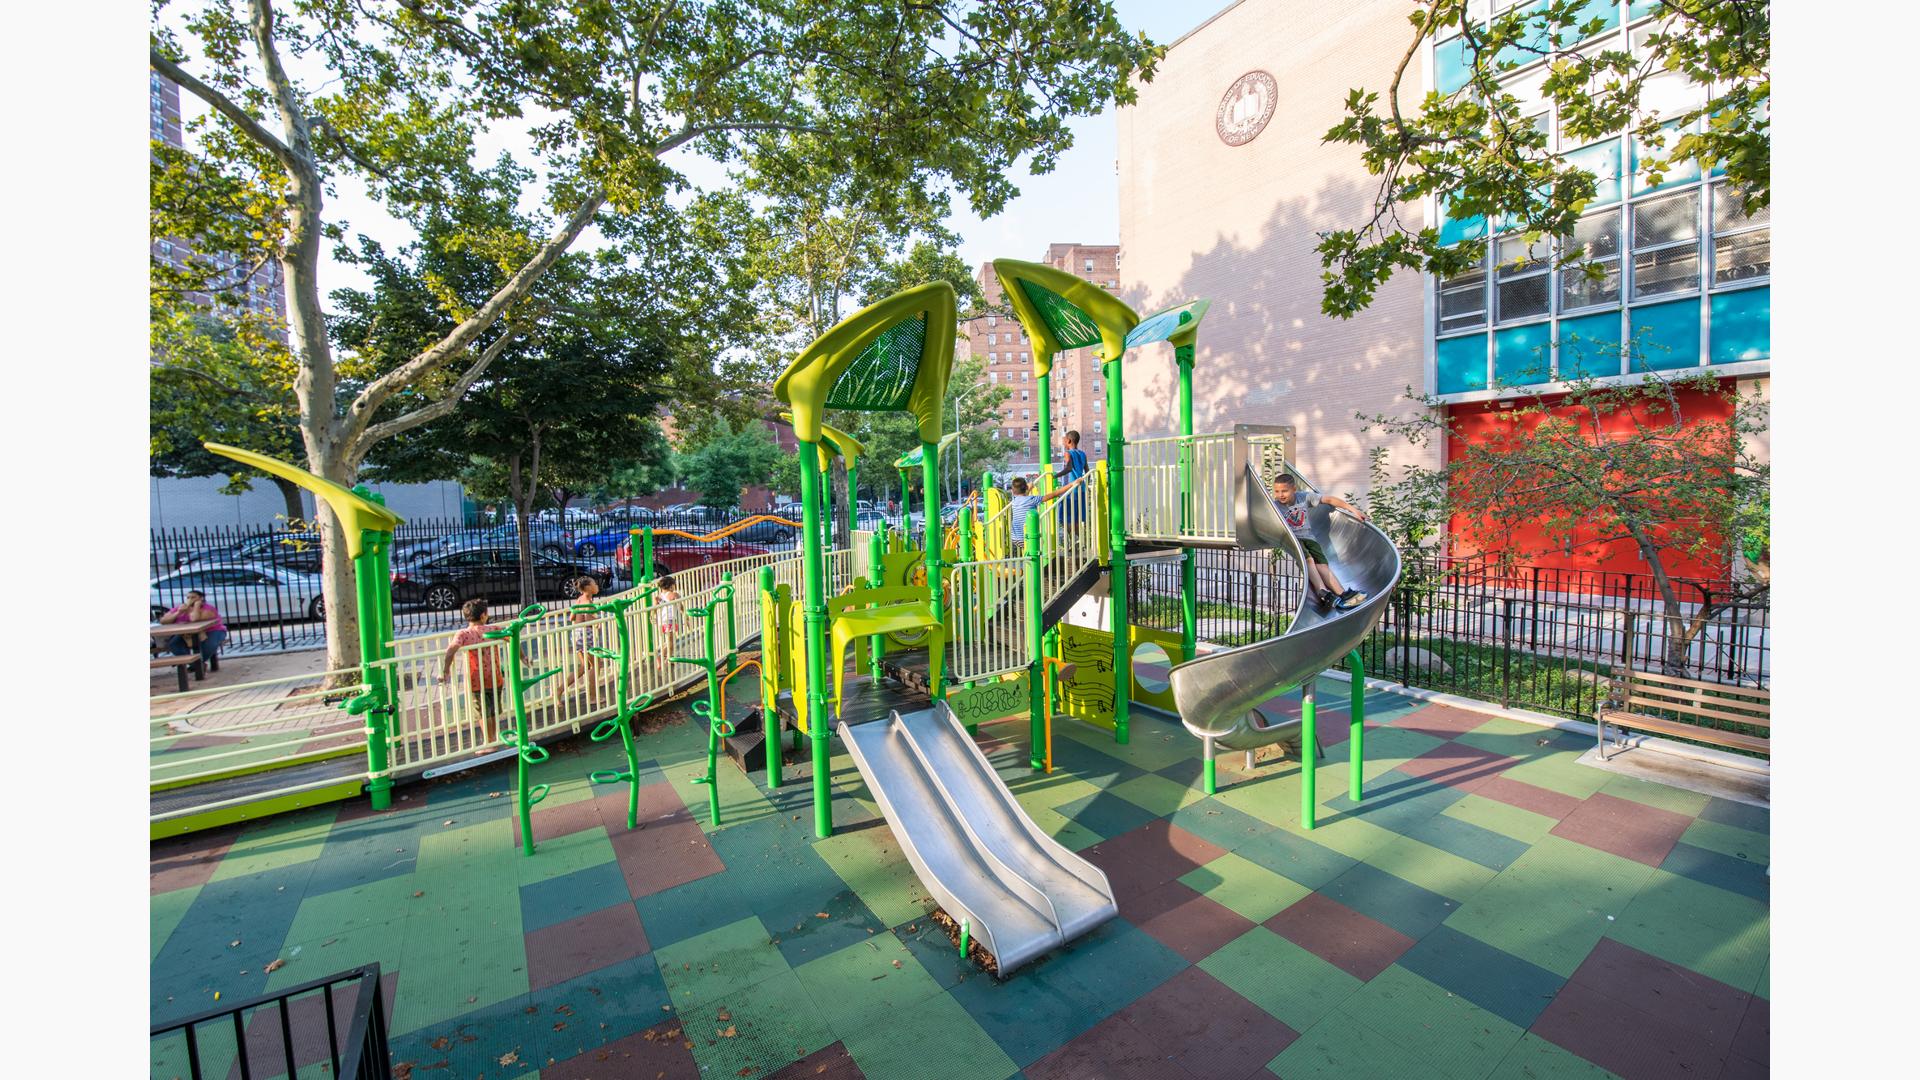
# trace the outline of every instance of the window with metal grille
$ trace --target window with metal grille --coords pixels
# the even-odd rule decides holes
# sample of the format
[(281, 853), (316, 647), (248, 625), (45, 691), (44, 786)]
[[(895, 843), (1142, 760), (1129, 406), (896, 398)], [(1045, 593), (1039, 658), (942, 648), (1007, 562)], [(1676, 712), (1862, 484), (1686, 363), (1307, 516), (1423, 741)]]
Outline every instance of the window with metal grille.
[(1577, 223), (1572, 237), (1563, 242), (1566, 257), (1560, 271), (1560, 305), (1563, 312), (1619, 303), (1621, 283), (1620, 209), (1612, 209), (1585, 216)]
[(1726, 285), (1770, 277), (1770, 208), (1762, 208), (1750, 216), (1745, 214), (1740, 193), (1727, 183), (1723, 182), (1712, 187), (1713, 279), (1714, 285)]
[(1437, 331), (1442, 334), (1484, 326), (1487, 320), (1486, 271), (1482, 265), (1442, 282), (1439, 287), (1439, 297)]
[(1656, 296), (1695, 291), (1699, 288), (1700, 266), (1699, 190), (1695, 189), (1668, 196), (1639, 202), (1632, 206), (1633, 279), (1632, 295), (1635, 300)]
[(1550, 308), (1550, 274), (1549, 245), (1543, 241), (1528, 243), (1523, 235), (1511, 235), (1498, 239), (1496, 247), (1496, 320), (1502, 324), (1547, 315)]

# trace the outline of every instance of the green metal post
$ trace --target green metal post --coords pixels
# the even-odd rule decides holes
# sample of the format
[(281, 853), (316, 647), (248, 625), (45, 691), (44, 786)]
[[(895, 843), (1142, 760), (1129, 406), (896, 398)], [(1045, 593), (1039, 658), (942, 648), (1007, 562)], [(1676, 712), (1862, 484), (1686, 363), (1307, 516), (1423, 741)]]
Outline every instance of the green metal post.
[(1052, 433), (1050, 401), (1050, 364), (1049, 371), (1037, 377), (1038, 438), (1037, 459), (1042, 473), (1051, 473), (1051, 448)]
[(1203, 753), (1204, 793), (1210, 796), (1217, 793), (1216, 749), (1212, 738), (1203, 740)]
[(595, 727), (589, 736), (592, 742), (605, 741), (616, 732), (620, 735), (626, 764), (626, 769), (596, 770), (589, 775), (593, 783), (625, 782), (628, 786), (628, 829), (637, 828), (638, 796), (638, 760), (631, 727), (631, 716), (651, 703), (651, 694), (635, 698), (630, 695), (630, 675), (632, 663), (632, 637), (626, 614), (639, 597), (629, 596), (590, 606), (593, 611), (612, 614), (617, 649), (612, 652), (598, 648), (591, 650), (593, 654), (616, 662), (616, 714)]
[(1123, 745), (1128, 742), (1131, 683), (1130, 653), (1128, 646), (1126, 543), (1124, 504), (1124, 451), (1121, 358), (1104, 361), (1103, 375), (1107, 383), (1106, 404), (1107, 422), (1109, 531), (1109, 593), (1114, 652), (1115, 701), (1114, 705), (1115, 741)]
[[(974, 593), (968, 575), (961, 575), (958, 585), (959, 594), (953, 625), (957, 628), (970, 627), (985, 620), (975, 620), (974, 605), (980, 600)], [(963, 505), (956, 514), (956, 524), (958, 535), (957, 556), (962, 565), (973, 562), (974, 552), (971, 533), (972, 525), (972, 508)], [(974, 684), (969, 680), (964, 684), (970, 687)]]
[[(1195, 350), (1192, 344), (1176, 347), (1175, 354), (1179, 376), (1179, 417), (1182, 440), (1180, 451), (1181, 527), (1184, 534), (1191, 534), (1195, 493), (1194, 468), (1192, 382)], [(1189, 545), (1182, 554), (1182, 653), (1185, 660), (1193, 660), (1197, 653), (1197, 551)]]
[(1359, 651), (1356, 649), (1350, 652), (1347, 659), (1351, 678), (1349, 730), (1349, 756), (1350, 760), (1349, 799), (1357, 804), (1362, 798), (1364, 755), (1363, 746), (1365, 679), (1364, 663)]
[[(776, 790), (781, 786), (783, 769), (777, 706), (777, 682), (768, 694), (763, 681), (762, 716), (768, 790)], [(761, 567), (758, 574), (764, 625), (767, 614), (776, 610), (777, 590), (773, 568), (769, 565)], [(778, 658), (781, 642), (764, 640), (761, 644), (762, 652), (762, 672), (777, 670), (779, 659), (774, 659), (775, 668), (767, 668), (769, 655)]]
[[(1040, 544), (1029, 541), (1025, 571), (1026, 589), (1027, 644), (1030, 656), (1030, 766), (1037, 771), (1044, 771), (1047, 712), (1051, 709), (1051, 702), (1047, 700), (1044, 682), (1045, 665), (1042, 638), (1041, 576), (1043, 555)], [(1037, 537), (1040, 516), (1037, 509), (1028, 509), (1023, 527), (1027, 537)]]
[(1302, 687), (1301, 766), (1302, 770), (1301, 793), (1301, 819), (1303, 827), (1309, 830), (1315, 828), (1317, 751), (1316, 730), (1316, 706), (1315, 681), (1318, 675), (1310, 677)]
[(901, 517), (899, 527), (904, 535), (910, 535), (910, 501), (909, 470), (902, 467), (899, 471), (901, 486)]
[(641, 542), (640, 549), (643, 559), (642, 568), (643, 576), (636, 579), (651, 583), (654, 579), (654, 540), (652, 526), (646, 526), (641, 531)]
[(366, 699), (364, 710), (370, 780), (368, 785), (371, 805), (375, 811), (390, 809), (393, 780), (389, 774), (389, 721), (392, 707), (387, 685), (386, 669), (379, 665), (382, 649), (379, 604), (377, 546), (382, 533), (363, 531), (361, 554), (354, 559), (355, 592), (358, 634)]
[(816, 835), (822, 839), (832, 834), (830, 795), (830, 755), (826, 688), (827, 622), (824, 556), (820, 541), (821, 509), (819, 455), (817, 444), (802, 439), (799, 444), (803, 513), (803, 622), (808, 679), (807, 704), (811, 742)]
[[(884, 583), (883, 561), (885, 552), (885, 529), (871, 535), (869, 543), (869, 585), (873, 588), (881, 588)], [(882, 663), (885, 647), (885, 635), (872, 635), (869, 653), (869, 676), (876, 682), (882, 678)]]
[[(944, 603), (941, 572), (941, 546), (938, 498), (938, 472), (939, 450), (937, 443), (922, 441), (922, 470), (925, 548), (923, 554), (930, 597), (931, 612), (936, 624), (942, 623), (944, 615)], [(929, 669), (929, 688), (932, 701), (944, 700), (945, 693), (945, 657), (943, 652), (939, 663)]]

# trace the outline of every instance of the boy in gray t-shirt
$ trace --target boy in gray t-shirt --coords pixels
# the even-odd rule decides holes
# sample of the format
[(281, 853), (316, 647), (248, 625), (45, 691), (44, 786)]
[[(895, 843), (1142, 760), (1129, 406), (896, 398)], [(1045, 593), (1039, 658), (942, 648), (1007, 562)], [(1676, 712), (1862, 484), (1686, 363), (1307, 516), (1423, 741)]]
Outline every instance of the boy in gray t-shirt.
[(1367, 600), (1367, 594), (1344, 588), (1332, 571), (1323, 548), (1313, 537), (1308, 522), (1308, 508), (1321, 503), (1353, 513), (1363, 521), (1368, 520), (1365, 513), (1339, 497), (1300, 490), (1297, 478), (1284, 471), (1273, 477), (1271, 491), (1276, 507), (1306, 555), (1309, 587), (1316, 601), (1323, 607), (1334, 606), (1343, 611), (1352, 609)]
[(1014, 478), (1009, 485), (1011, 495), (1008, 513), (1011, 539), (1016, 543), (1022, 543), (1027, 510), (1040, 508), (1045, 502), (1061, 497), (1068, 489), (1061, 488), (1045, 494), (1032, 494), (1027, 480), (1023, 478)]

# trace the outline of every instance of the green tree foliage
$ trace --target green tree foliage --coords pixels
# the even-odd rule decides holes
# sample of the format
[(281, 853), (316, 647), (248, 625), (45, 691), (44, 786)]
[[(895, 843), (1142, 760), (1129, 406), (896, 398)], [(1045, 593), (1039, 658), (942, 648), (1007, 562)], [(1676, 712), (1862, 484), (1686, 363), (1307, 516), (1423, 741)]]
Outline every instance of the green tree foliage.
[[(1473, 17), (1470, 0), (1418, 0), (1407, 45), (1385, 91), (1350, 90), (1343, 119), (1326, 134), (1326, 141), (1358, 146), (1367, 171), (1381, 178), (1368, 220), (1357, 228), (1326, 231), (1317, 246), (1323, 263), (1323, 311), (1346, 318), (1369, 306), (1379, 288), (1399, 269), (1450, 277), (1479, 263), (1485, 252), (1485, 239), (1442, 246), (1437, 227), (1408, 228), (1400, 208), (1433, 195), (1442, 199), (1453, 219), (1480, 217), (1512, 223), (1534, 240), (1567, 235), (1596, 191), (1596, 175), (1548, 149), (1548, 132), (1531, 118), (1551, 102), (1566, 142), (1576, 146), (1624, 131), (1652, 155), (1638, 167), (1655, 180), (1683, 162), (1722, 166), (1751, 214), (1770, 200), (1770, 4), (1765, 0), (1660, 0), (1660, 17), (1636, 57), (1618, 32), (1599, 36), (1601, 7), (1590, 0), (1546, 0), (1517, 4), (1483, 22)], [(1425, 45), (1458, 32), (1469, 76), (1464, 86), (1448, 94), (1412, 95)], [(1538, 94), (1524, 97), (1502, 76), (1518, 67), (1545, 60)], [(1649, 89), (1661, 81), (1681, 83), (1694, 105), (1663, 112)], [(1578, 261), (1582, 252), (1569, 246), (1561, 261)]]
[[(1607, 384), (1586, 378), (1550, 395), (1535, 387), (1501, 388), (1511, 407), (1500, 411), (1497, 425), (1475, 428), (1471, 439), (1462, 426), (1478, 418), (1472, 410), (1441, 408), (1438, 400), (1426, 399), (1430, 412), (1413, 418), (1374, 416), (1371, 422), (1416, 444), (1442, 439), (1454, 448), (1444, 472), (1448, 509), (1463, 521), (1459, 538), (1512, 564), (1549, 550), (1593, 552), (1603, 562), (1624, 546), (1646, 564), (1663, 603), (1667, 648), (1663, 663), (1671, 673), (1684, 674), (1688, 644), (1727, 605), (1751, 600), (1766, 590), (1765, 574), (1708, 598), (1683, 594), (1668, 568), (1677, 557), (1726, 566), (1764, 508), (1770, 470), (1753, 452), (1754, 437), (1767, 430), (1766, 403), (1703, 373), (1677, 379), (1649, 374), (1637, 382)], [(1547, 546), (1537, 551), (1521, 542), (1522, 530), (1541, 530)]]
[[(183, 200), (180, 210), (196, 219), (167, 235), (193, 237), (231, 226), (279, 261), (286, 282), (294, 390), (308, 467), (330, 480), (350, 484), (376, 445), (446, 415), (424, 411), (463, 395), (516, 335), (502, 329), (587, 228), (671, 213), (667, 196), (687, 184), (676, 163), (687, 156), (734, 164), (763, 180), (764, 198), (789, 201), (806, 193), (824, 167), (850, 179), (844, 197), (893, 219), (920, 205), (939, 208), (957, 191), (983, 216), (997, 211), (1015, 191), (1008, 171), (1024, 155), (1045, 171), (1071, 142), (1067, 120), (1134, 97), (1132, 78), (1150, 76), (1159, 50), (1122, 28), (1109, 2), (1013, 3), (943, 0), (887, 6), (844, 0), (720, 0), (662, 5), (430, 0), (206, 0), (154, 7), (149, 64), (213, 110), (196, 128), (200, 169), (232, 192), (226, 201)], [(322, 305), (321, 246), (348, 235), (327, 201), (344, 184), (359, 187), (395, 218), (416, 228), (436, 212), (459, 224), (459, 243), (501, 269), (495, 291), (456, 311), (447, 331), (393, 367), (356, 384), (342, 372)], [(330, 557), (326, 583), (331, 667), (358, 662), (345, 558)], [(478, 148), (505, 123), (527, 124), (530, 150), (482, 166)], [(499, 190), (539, 213), (507, 226), (473, 206)], [(344, 539), (323, 508), (330, 554)], [(409, 394), (417, 406), (400, 412), (394, 400)]]
[(736, 430), (722, 420), (706, 439), (676, 456), (675, 471), (685, 486), (701, 493), (700, 504), (723, 511), (738, 508), (743, 488), (752, 485), (766, 485), (772, 480), (777, 461), (784, 457), (764, 423), (748, 422)]
[(253, 480), (264, 478), (275, 485), (283, 498), (284, 514), (290, 524), (303, 521), (306, 514), (299, 487), (203, 449), (208, 440), (242, 446), (283, 458), (298, 458), (300, 449), (297, 419), (287, 381), (290, 369), (284, 347), (258, 331), (259, 320), (246, 316), (223, 318), (196, 312), (184, 302), (154, 307), (150, 327), (154, 362), (150, 368), (150, 474), (159, 477), (228, 477), (223, 492), (234, 495), (251, 489)]
[[(941, 462), (943, 500), (951, 497), (956, 455), (967, 486), (976, 486), (982, 471), (1003, 469), (1016, 444), (997, 436), (1001, 405), (1012, 392), (1005, 386), (987, 381), (984, 361), (976, 356), (957, 362), (949, 380), (943, 415), (943, 430), (955, 430), (955, 409), (958, 404), (958, 455), (950, 445)], [(891, 464), (920, 445), (918, 427), (907, 413), (840, 413), (868, 446), (868, 456), (861, 470), (862, 486), (881, 501), (899, 495), (898, 475)], [(908, 477), (909, 488), (917, 493), (922, 487), (922, 476), (916, 468)]]

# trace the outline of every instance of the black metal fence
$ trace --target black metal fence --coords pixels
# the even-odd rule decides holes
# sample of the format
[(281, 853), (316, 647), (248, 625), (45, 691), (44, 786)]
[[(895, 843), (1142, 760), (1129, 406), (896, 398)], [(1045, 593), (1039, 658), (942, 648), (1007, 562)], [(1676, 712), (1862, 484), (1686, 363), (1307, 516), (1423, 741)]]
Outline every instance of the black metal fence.
[[(229, 631), (222, 651), (237, 655), (315, 648), (325, 645), (322, 545), (317, 531), (283, 525), (155, 530), (150, 534), (150, 617), (156, 619), (185, 601), (188, 590), (199, 590), (220, 614)], [(623, 588), (633, 580), (631, 555), (625, 550), (631, 527), (653, 527), (655, 570), (669, 573), (708, 563), (792, 547), (797, 530), (778, 521), (756, 521), (717, 541), (698, 540), (748, 517), (698, 513), (625, 515), (563, 526), (537, 522), (530, 529), (536, 599), (550, 601), (572, 596), (572, 582), (585, 575), (598, 579), (603, 589)], [(521, 583), (516, 523), (468, 525), (459, 521), (406, 521), (396, 532), (392, 560), (395, 634), (405, 636), (458, 628), (460, 605), (480, 597), (505, 611), (520, 605)]]
[[(1360, 647), (1369, 676), (1573, 718), (1590, 719), (1607, 694), (1607, 680), (1616, 666), (1659, 671), (1732, 686), (1767, 687), (1770, 679), (1770, 608), (1765, 596), (1728, 580), (1678, 579), (1674, 583), (1681, 600), (1677, 619), (1670, 618), (1655, 581), (1646, 573), (1525, 568), (1505, 572), (1490, 558), (1415, 557), (1406, 559), (1401, 585), (1381, 622)], [(1197, 552), (1199, 637), (1232, 646), (1282, 633), (1299, 600), (1303, 576), (1291, 560), (1267, 552), (1207, 549)], [(1169, 630), (1180, 628), (1180, 564), (1161, 560), (1129, 568), (1129, 610), (1135, 622)]]
[(260, 1077), (322, 1075), (360, 1080), (391, 1080), (386, 1012), (379, 965), (375, 963), (152, 1028), (150, 1036), (150, 1076), (201, 1078), (237, 1076), (244, 1080)]

